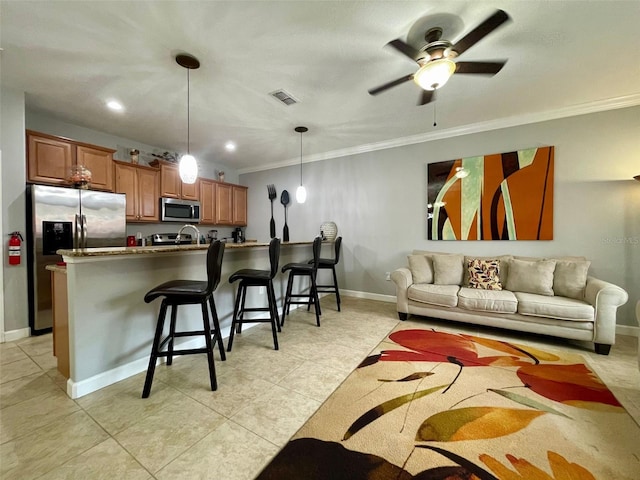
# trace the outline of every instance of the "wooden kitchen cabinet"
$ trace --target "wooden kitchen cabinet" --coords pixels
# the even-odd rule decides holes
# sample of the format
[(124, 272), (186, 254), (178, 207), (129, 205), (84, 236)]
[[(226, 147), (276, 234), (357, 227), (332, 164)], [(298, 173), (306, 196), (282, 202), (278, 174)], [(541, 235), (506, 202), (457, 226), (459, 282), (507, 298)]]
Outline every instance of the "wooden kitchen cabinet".
[(215, 207), (216, 215), (216, 224), (221, 225), (233, 225), (233, 187), (231, 184), (217, 183), (216, 186), (216, 197), (215, 195), (216, 203)]
[(216, 182), (212, 180), (202, 178), (199, 183), (200, 187), (200, 202), (201, 224), (212, 225), (216, 223)]
[(154, 160), (149, 164), (160, 169), (160, 196), (163, 197), (198, 201), (200, 197), (199, 179), (193, 184), (186, 184), (181, 181), (178, 168), (176, 164), (160, 160)]
[(116, 193), (125, 193), (126, 197), (126, 220), (132, 222), (157, 222), (160, 220), (159, 211), (159, 185), (160, 173), (158, 169), (153, 168), (140, 165), (135, 165), (118, 161), (114, 161), (115, 169), (115, 189)]
[(29, 182), (41, 184), (60, 185), (68, 185), (69, 168), (74, 165), (83, 165), (92, 173), (91, 189), (113, 191), (113, 154), (115, 150), (93, 145), (77, 142), (63, 137), (59, 137), (38, 132), (27, 130), (27, 177)]
[(248, 191), (247, 187), (236, 185), (232, 185), (232, 199), (233, 203), (232, 214), (232, 224), (239, 226), (247, 226), (247, 195)]
[(215, 224), (220, 225), (224, 225), (247, 226), (247, 187), (225, 183), (217, 182), (213, 182), (215, 185)]
[(72, 165), (74, 161), (72, 147), (71, 143), (55, 137), (34, 132), (27, 131), (27, 171), (28, 181), (36, 183), (42, 183), (58, 185), (65, 184), (69, 169)]
[(84, 166), (91, 172), (91, 188), (109, 191), (113, 191), (113, 156), (114, 150), (98, 148), (85, 145), (76, 145), (76, 164)]

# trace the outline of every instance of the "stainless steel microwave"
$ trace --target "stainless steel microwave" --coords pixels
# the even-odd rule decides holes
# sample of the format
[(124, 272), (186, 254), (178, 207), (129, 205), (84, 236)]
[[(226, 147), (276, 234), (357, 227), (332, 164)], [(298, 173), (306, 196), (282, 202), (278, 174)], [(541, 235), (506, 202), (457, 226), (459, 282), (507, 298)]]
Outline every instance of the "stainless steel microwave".
[(200, 202), (196, 201), (191, 201), (164, 197), (160, 199), (161, 221), (168, 222), (199, 223), (201, 218), (200, 207)]

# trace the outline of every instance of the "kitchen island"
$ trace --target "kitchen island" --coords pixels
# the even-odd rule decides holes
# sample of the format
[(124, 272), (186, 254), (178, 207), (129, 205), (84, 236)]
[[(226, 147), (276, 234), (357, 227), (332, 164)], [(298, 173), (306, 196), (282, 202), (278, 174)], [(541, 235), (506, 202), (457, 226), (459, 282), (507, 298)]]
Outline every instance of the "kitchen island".
[[(77, 398), (143, 371), (147, 369), (160, 301), (145, 304), (144, 296), (150, 289), (163, 282), (176, 279), (206, 280), (206, 256), (208, 245), (177, 245), (170, 246), (123, 247), (58, 250), (66, 263), (69, 355), (69, 377), (67, 383), (67, 394), (72, 398)], [(244, 268), (269, 269), (268, 243), (226, 244), (222, 268), (222, 277), (214, 296), (223, 338), (228, 336), (233, 313), (235, 285), (229, 284), (228, 278), (235, 271)], [(303, 262), (311, 257), (311, 242), (287, 242), (281, 244), (280, 266), (290, 262)], [(178, 311), (178, 323), (183, 330), (202, 328), (200, 305), (184, 305)], [(279, 273), (273, 281), (280, 305), (286, 286), (286, 276)], [(247, 305), (266, 306), (266, 293), (255, 292), (253, 296), (247, 295)], [(190, 347), (201, 339), (184, 340)]]

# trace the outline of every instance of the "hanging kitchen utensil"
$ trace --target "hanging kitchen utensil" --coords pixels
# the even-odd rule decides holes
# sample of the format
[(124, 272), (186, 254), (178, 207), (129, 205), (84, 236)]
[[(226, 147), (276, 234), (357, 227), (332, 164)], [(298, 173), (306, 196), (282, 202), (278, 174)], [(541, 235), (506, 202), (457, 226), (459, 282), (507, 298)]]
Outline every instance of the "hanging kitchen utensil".
[(270, 238), (276, 238), (276, 230), (275, 221), (273, 215), (273, 202), (275, 198), (276, 200), (277, 195), (275, 186), (272, 184), (267, 185), (268, 193), (268, 197), (271, 203), (271, 208), (270, 231)]
[(283, 231), (283, 237), (282, 242), (289, 242), (289, 229), (287, 223), (287, 207), (290, 202), (289, 194), (287, 190), (283, 190), (280, 199), (281, 203), (284, 207), (284, 211), (285, 221)]

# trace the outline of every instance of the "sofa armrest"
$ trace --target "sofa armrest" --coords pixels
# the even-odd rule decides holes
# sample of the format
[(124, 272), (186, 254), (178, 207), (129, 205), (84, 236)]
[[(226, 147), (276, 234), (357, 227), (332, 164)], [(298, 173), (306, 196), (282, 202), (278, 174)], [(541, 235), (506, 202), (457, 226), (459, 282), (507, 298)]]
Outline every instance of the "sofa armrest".
[(397, 311), (400, 313), (408, 313), (408, 288), (412, 285), (413, 281), (411, 271), (407, 268), (400, 268), (391, 273), (391, 280), (396, 284)]
[(587, 280), (585, 291), (585, 300), (593, 306), (595, 310), (594, 343), (613, 345), (615, 342), (616, 320), (616, 312), (618, 307), (624, 305), (628, 299), (628, 295), (626, 291), (620, 287), (611, 283), (589, 276)]

